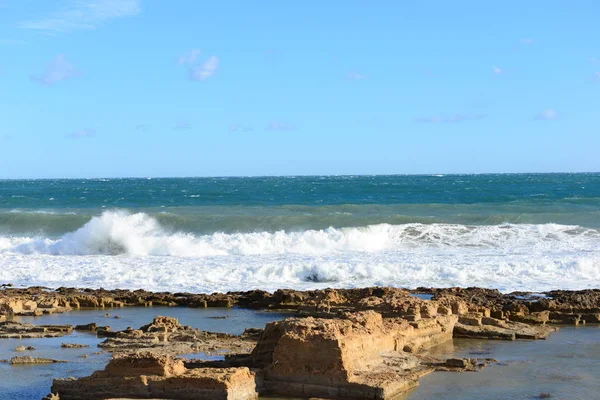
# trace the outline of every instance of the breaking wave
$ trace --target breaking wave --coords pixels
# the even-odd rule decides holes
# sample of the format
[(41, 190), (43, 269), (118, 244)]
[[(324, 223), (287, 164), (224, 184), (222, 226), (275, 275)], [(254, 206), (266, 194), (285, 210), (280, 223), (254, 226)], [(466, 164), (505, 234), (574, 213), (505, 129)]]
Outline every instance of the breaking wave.
[(92, 255), (119, 255), (195, 257), (229, 255), (309, 254), (338, 254), (358, 252), (374, 253), (385, 252), (418, 252), (452, 251), (457, 253), (474, 251), (501, 254), (550, 252), (565, 251), (592, 252), (600, 248), (600, 230), (570, 225), (548, 224), (508, 224), (476, 226), (457, 224), (431, 224), (411, 223), (398, 225), (378, 224), (361, 227), (331, 228), (318, 230), (234, 233), (219, 232), (203, 235), (170, 230), (163, 227), (155, 217), (144, 213), (128, 213), (121, 211), (107, 211), (93, 218), (83, 226), (56, 239), (45, 237), (5, 236), (0, 238), (0, 254)]

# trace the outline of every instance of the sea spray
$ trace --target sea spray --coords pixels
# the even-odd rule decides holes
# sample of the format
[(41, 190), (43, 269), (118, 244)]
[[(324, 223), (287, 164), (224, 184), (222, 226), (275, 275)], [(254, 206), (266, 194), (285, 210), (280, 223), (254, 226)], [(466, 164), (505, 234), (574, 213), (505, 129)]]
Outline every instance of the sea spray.
[(82, 227), (57, 239), (34, 237), (0, 237), (0, 253), (64, 255), (116, 255), (120, 254), (193, 257), (228, 255), (305, 254), (322, 254), (362, 252), (374, 253), (399, 251), (430, 252), (436, 249), (451, 249), (462, 251), (477, 249), (503, 254), (524, 252), (531, 253), (562, 250), (588, 252), (597, 250), (600, 245), (600, 231), (595, 229), (555, 224), (506, 224), (487, 226), (476, 226), (452, 224), (406, 224), (400, 225), (380, 224), (361, 227), (335, 228), (331, 227), (323, 230), (309, 230), (298, 232), (254, 232), (230, 234), (216, 232), (210, 235), (196, 235), (184, 232), (170, 232), (162, 227), (156, 219), (144, 213), (129, 213), (122, 211), (107, 211), (98, 216), (94, 217)]
[(414, 286), (482, 286), (508, 290), (576, 289), (600, 286), (600, 174), (493, 174), (485, 175), (291, 177), (65, 180), (26, 180), (0, 181), (0, 282), (21, 285), (70, 286), (199, 291), (293, 288), (348, 287), (375, 285)]

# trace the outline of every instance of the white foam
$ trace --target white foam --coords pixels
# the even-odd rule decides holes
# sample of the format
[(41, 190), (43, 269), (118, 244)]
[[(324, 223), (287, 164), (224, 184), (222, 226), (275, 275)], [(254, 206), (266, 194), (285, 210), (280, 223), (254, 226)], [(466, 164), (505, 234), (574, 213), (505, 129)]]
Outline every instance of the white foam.
[(452, 224), (410, 224), (396, 225), (382, 224), (359, 227), (291, 232), (279, 231), (226, 234), (218, 232), (210, 235), (196, 236), (190, 233), (166, 232), (153, 217), (143, 213), (129, 214), (122, 211), (106, 211), (102, 215), (93, 218), (83, 227), (56, 240), (45, 238), (5, 238), (0, 244), (0, 253), (66, 255), (100, 255), (104, 254), (155, 255), (191, 257), (226, 255), (295, 254), (327, 254), (331, 253), (399, 251), (428, 252), (434, 249), (444, 249), (462, 252), (469, 249), (490, 250), (500, 253), (554, 251), (561, 249), (583, 251), (595, 251), (600, 243), (600, 234), (597, 230), (557, 224), (508, 224), (489, 226), (471, 226)]
[(445, 224), (374, 225), (362, 227), (291, 232), (216, 233), (202, 236), (178, 232), (167, 232), (149, 214), (106, 211), (81, 228), (58, 239), (19, 237), (0, 237), (0, 282), (28, 285), (140, 288), (155, 290), (223, 291), (256, 288), (271, 290), (283, 287), (307, 289), (326, 286), (347, 287), (374, 285), (390, 285), (407, 287), (426, 286), (480, 286), (511, 290), (579, 289), (600, 286), (600, 233), (596, 230), (556, 224), (532, 225), (507, 224), (491, 226), (472, 226)]

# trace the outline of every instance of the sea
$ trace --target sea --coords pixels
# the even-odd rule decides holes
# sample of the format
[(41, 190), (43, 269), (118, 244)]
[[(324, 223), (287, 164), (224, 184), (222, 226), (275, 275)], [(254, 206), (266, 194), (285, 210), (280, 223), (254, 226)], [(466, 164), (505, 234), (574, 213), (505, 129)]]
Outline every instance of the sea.
[(271, 291), (281, 288), (308, 289), (331, 287), (361, 287), (379, 285), (413, 288), (420, 287), (481, 286), (508, 292), (519, 290), (583, 289), (600, 287), (600, 173), (573, 174), (517, 174), (258, 177), (0, 180), (0, 283), (22, 286), (120, 288), (166, 291), (219, 292), (259, 289)]

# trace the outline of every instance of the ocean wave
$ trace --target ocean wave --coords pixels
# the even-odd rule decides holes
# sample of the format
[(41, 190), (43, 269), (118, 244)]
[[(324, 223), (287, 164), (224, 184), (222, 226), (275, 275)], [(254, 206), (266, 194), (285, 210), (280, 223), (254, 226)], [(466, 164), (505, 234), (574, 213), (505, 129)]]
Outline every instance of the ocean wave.
[(342, 228), (329, 228), (317, 230), (231, 233), (218, 232), (202, 235), (165, 228), (160, 222), (158, 217), (143, 213), (129, 213), (122, 211), (106, 211), (100, 215), (93, 217), (81, 227), (58, 238), (22, 236), (0, 237), (0, 254), (94, 255), (120, 255), (192, 257), (242, 255), (327, 254), (399, 252), (420, 252), (431, 253), (437, 251), (453, 252), (457, 254), (476, 253), (487, 253), (499, 255), (515, 253), (537, 253), (562, 251), (595, 252), (600, 248), (600, 231), (573, 225), (545, 224), (505, 224), (493, 225), (431, 224), (412, 223), (396, 225), (382, 224)]
[(50, 287), (70, 286), (74, 287), (142, 289), (160, 291), (221, 292), (256, 289), (272, 291), (280, 288), (307, 289), (338, 287), (391, 286), (414, 288), (421, 286), (433, 287), (472, 286), (495, 288), (505, 292), (518, 290), (541, 291), (556, 289), (570, 289), (574, 290), (600, 287), (600, 254), (579, 253), (509, 254), (500, 257), (496, 254), (477, 254), (445, 252), (415, 253), (411, 252), (381, 253), (358, 252), (341, 256), (336, 254), (314, 255), (299, 254), (277, 255), (247, 255), (209, 256), (197, 258), (152, 256), (61, 256), (10, 254), (0, 255), (0, 282), (26, 286), (39, 285)]

